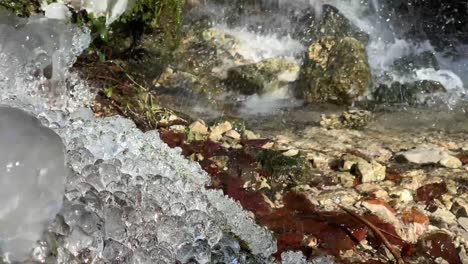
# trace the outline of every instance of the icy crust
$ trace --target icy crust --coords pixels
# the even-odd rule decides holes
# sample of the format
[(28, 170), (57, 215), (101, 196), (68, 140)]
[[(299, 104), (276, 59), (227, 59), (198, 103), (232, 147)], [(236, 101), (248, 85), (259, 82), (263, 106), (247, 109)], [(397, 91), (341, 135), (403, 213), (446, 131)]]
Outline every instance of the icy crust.
[(0, 85), (3, 90), (0, 94), (0, 98), (4, 99), (14, 96), (37, 105), (42, 104), (54, 105), (54, 107), (67, 107), (71, 103), (77, 103), (81, 104), (89, 102), (93, 94), (83, 88), (84, 84), (68, 71), (80, 54), (89, 46), (91, 40), (89, 29), (77, 27), (69, 23), (37, 16), (29, 18), (19, 18), (4, 10), (0, 10), (0, 59)]
[[(96, 119), (90, 109), (80, 109), (70, 114), (60, 111), (35, 112), (33, 107), (27, 107), (32, 113), (37, 115), (44, 125), (49, 126), (63, 138), (67, 152), (67, 161), (72, 170), (67, 179), (63, 206), (45, 237), (34, 250), (33, 259), (40, 261), (66, 263), (83, 263), (93, 259), (98, 263), (118, 260), (122, 263), (173, 263), (177, 260), (183, 263), (195, 260), (199, 263), (210, 263), (218, 261), (226, 263), (258, 263), (259, 259), (248, 259), (233, 234), (246, 242), (253, 254), (258, 255), (263, 263), (273, 262), (267, 257), (276, 251), (276, 244), (271, 233), (253, 222), (242, 209), (240, 205), (217, 191), (204, 189), (210, 178), (198, 165), (183, 158), (180, 154), (180, 149), (172, 149), (160, 140), (156, 131), (142, 133), (132, 121), (119, 117)], [(26, 107), (10, 100), (8, 104), (18, 107)]]
[(0, 106), (0, 144), (1, 148), (0, 155), (0, 199), (3, 203), (0, 207), (0, 251), (10, 260), (23, 260), (27, 258), (30, 250), (36, 241), (40, 238), (42, 231), (50, 220), (54, 218), (61, 207), (67, 171), (65, 167), (65, 152), (60, 137), (51, 130), (41, 125), (37, 119), (18, 109)]

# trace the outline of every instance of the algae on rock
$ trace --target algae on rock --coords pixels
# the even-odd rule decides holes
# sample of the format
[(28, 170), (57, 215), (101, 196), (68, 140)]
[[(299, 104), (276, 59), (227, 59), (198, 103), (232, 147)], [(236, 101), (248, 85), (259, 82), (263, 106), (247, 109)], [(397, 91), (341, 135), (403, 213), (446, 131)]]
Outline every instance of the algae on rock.
[(295, 63), (284, 59), (277, 58), (267, 59), (257, 63), (242, 65), (230, 68), (228, 71), (228, 75), (226, 80), (227, 86), (243, 94), (250, 95), (257, 93), (258, 94), (275, 91), (291, 82), (296, 80), (299, 70), (299, 66)]
[(324, 37), (329, 36), (333, 36), (338, 38), (351, 37), (361, 41), (365, 46), (369, 40), (369, 35), (350, 22), (336, 7), (329, 5), (324, 5), (321, 18), (318, 22), (313, 22), (311, 26), (312, 30), (311, 32), (313, 37), (317, 40)]
[(345, 37), (341, 39), (336, 37), (324, 37), (310, 46), (300, 73), (296, 89), (296, 96), (303, 99), (307, 102), (330, 102), (340, 104), (350, 104), (357, 98), (366, 94), (371, 81), (371, 73), (364, 45), (356, 39), (351, 37)]

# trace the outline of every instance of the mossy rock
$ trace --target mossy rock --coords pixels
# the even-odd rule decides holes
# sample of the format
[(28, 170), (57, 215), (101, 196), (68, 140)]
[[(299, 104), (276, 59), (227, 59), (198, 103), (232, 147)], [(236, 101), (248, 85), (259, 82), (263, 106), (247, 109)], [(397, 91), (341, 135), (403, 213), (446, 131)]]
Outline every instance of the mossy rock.
[(430, 80), (423, 80), (421, 81), (417, 81), (413, 83), (407, 83), (393, 82), (390, 86), (382, 84), (374, 91), (373, 96), (375, 101), (379, 103), (394, 104), (405, 104), (414, 105), (424, 103), (424, 97), (430, 96), (430, 95), (435, 93), (446, 92), (446, 88), (439, 82)]
[(299, 70), (299, 66), (295, 63), (285, 59), (273, 58), (256, 63), (237, 66), (229, 69), (227, 76), (226, 83), (228, 87), (241, 93), (246, 95), (259, 94), (275, 91), (291, 82), (296, 80)]
[(273, 185), (277, 184), (279, 185), (286, 184), (292, 186), (300, 185), (309, 183), (312, 173), (312, 168), (309, 162), (303, 157), (299, 155), (297, 156), (289, 157), (284, 155), (280, 152), (272, 150), (262, 150), (257, 154), (257, 158), (263, 169), (272, 175), (270, 181)]
[(313, 22), (311, 26), (312, 30), (311, 32), (313, 37), (316, 39), (320, 39), (327, 36), (333, 36), (338, 38), (351, 37), (361, 41), (365, 46), (369, 40), (369, 35), (350, 22), (344, 15), (340, 13), (338, 9), (330, 5), (324, 5), (323, 8), (322, 15), (318, 23)]
[(418, 54), (411, 54), (398, 59), (394, 61), (393, 66), (393, 70), (401, 74), (407, 74), (405, 75), (413, 74), (414, 70), (425, 68), (433, 68), (436, 70), (440, 69), (437, 59), (435, 55), (432, 51), (425, 51)]
[(336, 37), (324, 37), (310, 46), (303, 64), (295, 90), (296, 96), (303, 99), (307, 102), (329, 102), (339, 104), (350, 104), (357, 98), (366, 94), (371, 81), (371, 73), (364, 45), (355, 38), (347, 37), (341, 39)]

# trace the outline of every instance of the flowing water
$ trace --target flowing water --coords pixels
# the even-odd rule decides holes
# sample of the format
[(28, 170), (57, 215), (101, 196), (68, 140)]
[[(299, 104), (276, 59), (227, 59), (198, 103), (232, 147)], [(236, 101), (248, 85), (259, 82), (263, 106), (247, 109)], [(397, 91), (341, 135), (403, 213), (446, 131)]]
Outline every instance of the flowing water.
[[(460, 54), (455, 58), (449, 58), (436, 51), (429, 41), (414, 41), (398, 34), (391, 21), (392, 15), (383, 15), (385, 8), (378, 0), (374, 0), (369, 4), (360, 0), (334, 0), (325, 2), (334, 6), (354, 24), (369, 35), (369, 41), (366, 48), (370, 67), (375, 80), (371, 91), (377, 87), (379, 83), (390, 84), (394, 82), (407, 83), (423, 80), (439, 81), (446, 89), (447, 93), (434, 95), (425, 105), (415, 106), (406, 105), (388, 106), (379, 106), (373, 109), (377, 112), (374, 126), (386, 129), (408, 130), (431, 129), (467, 131), (468, 127), (463, 121), (467, 118), (466, 110), (468, 106), (466, 95), (468, 84), (466, 69), (468, 65), (468, 52), (465, 46), (458, 47)], [(200, 12), (211, 17), (215, 28), (234, 36), (242, 43), (239, 53), (249, 61), (255, 62), (274, 57), (284, 58), (301, 63), (307, 46), (300, 38), (294, 38), (294, 32), (305, 30), (301, 21), (293, 20), (294, 15), (309, 9), (316, 20), (321, 15), (323, 2), (318, 0), (304, 1), (261, 1), (263, 12), (246, 12), (232, 25), (228, 26), (229, 6), (203, 6)], [(302, 101), (295, 99), (286, 87), (274, 92), (261, 95), (241, 96), (222, 96), (217, 98), (217, 103), (225, 106), (211, 107), (192, 98), (167, 98), (168, 106), (189, 114), (193, 117), (210, 118), (222, 115), (236, 116), (244, 119), (256, 129), (269, 134), (281, 133), (285, 128), (301, 129), (309, 125), (317, 125), (322, 113), (335, 113), (347, 108), (323, 105), (304, 105)], [(438, 60), (441, 69), (427, 68), (417, 69), (410, 75), (397, 72), (391, 68), (395, 61), (403, 57), (420, 54), (427, 51), (433, 52)]]

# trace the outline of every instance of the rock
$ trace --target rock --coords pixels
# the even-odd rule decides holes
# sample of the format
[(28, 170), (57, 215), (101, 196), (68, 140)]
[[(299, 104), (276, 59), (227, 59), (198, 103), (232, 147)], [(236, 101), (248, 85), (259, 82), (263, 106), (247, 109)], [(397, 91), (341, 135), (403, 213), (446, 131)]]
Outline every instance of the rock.
[(285, 59), (275, 58), (267, 59), (257, 63), (242, 65), (230, 68), (227, 73), (226, 83), (228, 87), (241, 93), (246, 95), (261, 94), (274, 91), (296, 80), (299, 72), (299, 66), (295, 63)]
[(372, 200), (367, 200), (362, 202), (361, 205), (377, 216), (385, 222), (390, 223), (395, 225), (399, 224), (399, 220), (396, 217), (396, 212), (389, 204), (382, 200), (374, 199)]
[(398, 59), (394, 61), (392, 69), (400, 74), (409, 75), (413, 74), (414, 70), (424, 68), (432, 68), (436, 70), (440, 69), (437, 59), (435, 55), (432, 51), (425, 51), (418, 54), (411, 54)]
[(304, 63), (301, 69), (295, 91), (296, 96), (303, 99), (307, 102), (330, 102), (340, 104), (350, 104), (357, 98), (366, 94), (370, 84), (371, 76), (370, 70), (364, 45), (356, 39), (349, 37), (341, 39), (334, 37), (324, 37), (311, 45), (308, 50)]
[(189, 130), (192, 135), (193, 139), (194, 140), (198, 141), (202, 140), (207, 139), (205, 138), (209, 135), (208, 128), (205, 124), (203, 120), (198, 120), (189, 125)]
[(216, 28), (210, 28), (202, 32), (202, 37), (204, 41), (209, 43), (214, 46), (218, 49), (229, 52), (233, 56), (237, 54), (237, 50), (239, 49), (241, 45), (241, 41), (234, 36), (223, 31), (223, 30)]
[(241, 136), (237, 131), (233, 130), (230, 130), (226, 132), (225, 135), (225, 136), (235, 140), (240, 140)]
[(295, 149), (290, 149), (282, 153), (285, 156), (290, 157), (297, 156), (299, 154), (299, 150)]
[(361, 162), (357, 163), (356, 170), (356, 172), (361, 179), (361, 183), (377, 182), (385, 180), (386, 171), (386, 167), (377, 162), (373, 161), (371, 163), (367, 162)]
[(467, 231), (468, 231), (468, 218), (466, 217), (460, 217), (459, 219), (458, 217), (458, 222), (459, 226), (460, 226)]
[(409, 242), (413, 243), (417, 242), (422, 235), (428, 230), (429, 219), (426, 215), (416, 208), (413, 207), (409, 210), (404, 211), (401, 216), (402, 220), (404, 224), (401, 234), (404, 239)]
[(323, 5), (322, 10), (322, 14), (320, 20), (312, 23), (311, 28), (312, 37), (316, 40), (327, 36), (331, 36), (339, 38), (350, 37), (357, 39), (366, 45), (369, 39), (368, 34), (362, 31), (345, 17), (336, 7), (329, 5)]
[(438, 149), (429, 148), (425, 149), (421, 148), (422, 149), (414, 149), (402, 152), (396, 154), (396, 160), (400, 162), (407, 162), (421, 165), (428, 164), (435, 164), (445, 157), (445, 156), (444, 152)]
[(254, 133), (255, 132), (249, 130), (245, 130), (243, 134), (243, 137), (248, 140), (254, 140), (259, 138), (259, 136)]
[(360, 129), (364, 128), (368, 124), (372, 117), (371, 112), (363, 110), (352, 110), (344, 112), (338, 116), (333, 114), (328, 116), (322, 114), (320, 124), (321, 126), (330, 129), (342, 129), (347, 128), (356, 129)]
[(385, 84), (379, 85), (377, 89), (373, 93), (373, 97), (375, 101), (380, 103), (395, 104), (400, 104), (404, 103), (406, 104), (415, 105), (423, 103), (430, 98), (429, 96), (435, 93), (446, 92), (446, 89), (440, 82), (431, 80), (424, 80), (411, 83), (406, 83), (394, 82), (389, 86)]
[(447, 155), (439, 161), (440, 165), (447, 168), (456, 169), (462, 167), (462, 163), (458, 158), (451, 156)]
[(232, 129), (233, 128), (231, 123), (227, 121), (224, 122), (210, 128), (211, 132), (210, 131), (209, 139), (212, 141), (219, 141), (224, 133)]
[(237, 117), (229, 116), (224, 115), (215, 119), (210, 122), (211, 126), (216, 126), (225, 122), (229, 122), (232, 126), (232, 129), (241, 134), (243, 134), (246, 129), (246, 122), (242, 119)]
[(257, 154), (257, 160), (261, 165), (263, 170), (271, 174), (272, 181), (278, 184), (289, 184), (293, 183), (295, 185), (308, 184), (312, 176), (312, 169), (311, 165), (308, 160), (301, 156), (294, 156), (290, 157), (284, 155), (280, 152), (266, 149)]

